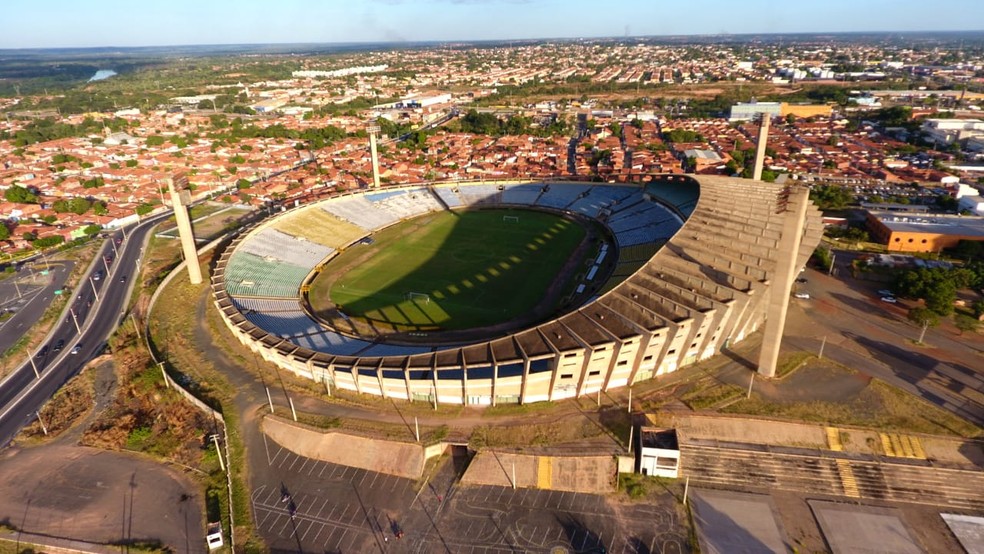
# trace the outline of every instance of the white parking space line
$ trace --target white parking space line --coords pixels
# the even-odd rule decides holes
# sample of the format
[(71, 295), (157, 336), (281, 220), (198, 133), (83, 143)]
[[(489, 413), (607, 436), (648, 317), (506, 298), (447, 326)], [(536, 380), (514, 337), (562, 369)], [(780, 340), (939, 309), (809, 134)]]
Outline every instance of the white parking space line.
[(321, 525), (310, 521), (304, 520), (302, 524), (306, 523), (307, 527), (304, 532), (304, 533), (300, 535), (300, 542), (303, 543), (307, 535), (313, 527), (321, 527)]
[(288, 469), (288, 471), (292, 471), (294, 466), (301, 458), (300, 456), (295, 455), (295, 459)]
[(279, 456), (284, 450), (283, 447), (279, 448), (275, 455), (274, 454), (273, 458), (269, 459), (269, 465), (273, 465), (273, 462), (276, 461)]
[(262, 528), (267, 519), (274, 513), (267, 510), (257, 510), (257, 517), (259, 516), (261, 511), (264, 514), (262, 520), (257, 521), (257, 527), (258, 529)]

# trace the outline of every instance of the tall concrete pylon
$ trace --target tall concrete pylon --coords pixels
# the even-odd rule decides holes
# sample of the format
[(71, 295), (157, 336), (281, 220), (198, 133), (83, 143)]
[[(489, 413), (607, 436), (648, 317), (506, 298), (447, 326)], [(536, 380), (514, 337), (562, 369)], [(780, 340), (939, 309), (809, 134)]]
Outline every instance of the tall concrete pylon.
[(198, 259), (197, 249), (194, 234), (187, 207), (190, 202), (190, 192), (188, 188), (188, 177), (182, 173), (167, 179), (168, 186), (172, 202), (172, 206), (177, 224), (184, 257), (188, 271), (190, 282), (197, 285), (201, 283), (203, 279)]
[(777, 212), (783, 214), (783, 226), (777, 250), (777, 263), (772, 282), (769, 287), (769, 296), (766, 308), (766, 318), (758, 367), (758, 374), (770, 378), (775, 376), (780, 348), (789, 304), (789, 299), (797, 273), (797, 264), (800, 244), (803, 236), (806, 214), (809, 201), (809, 192), (807, 187), (798, 186), (784, 188), (777, 197)]
[(766, 151), (771, 115), (767, 113), (761, 113), (759, 136), (757, 143), (755, 160), (753, 170), (753, 180), (761, 180), (764, 166), (764, 159)]
[(381, 128), (375, 124), (370, 124), (367, 128), (367, 132), (369, 136), (370, 151), (371, 157), (373, 184), (374, 188), (380, 188), (378, 157), (377, 148), (377, 135)]

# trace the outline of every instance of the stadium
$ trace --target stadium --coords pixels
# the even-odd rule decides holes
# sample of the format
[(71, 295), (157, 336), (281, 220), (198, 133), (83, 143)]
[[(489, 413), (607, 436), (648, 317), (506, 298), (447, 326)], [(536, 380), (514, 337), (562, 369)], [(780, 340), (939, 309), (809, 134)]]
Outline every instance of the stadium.
[[(674, 175), (639, 175), (624, 183), (553, 180), (479, 181), (394, 186), (342, 194), (287, 210), (239, 232), (214, 262), (211, 283), (215, 302), (227, 326), (243, 344), (276, 366), (334, 388), (389, 398), (449, 404), (489, 405), (557, 400), (625, 386), (656, 377), (706, 358), (752, 334), (764, 321), (782, 226), (780, 186), (744, 179)], [(818, 210), (810, 204), (796, 262), (802, 267), (819, 242), (823, 230)], [(422, 235), (424, 218), (454, 218), (447, 233), (437, 238)], [(456, 231), (475, 212), (486, 215), (471, 232)], [(544, 282), (555, 297), (548, 307), (531, 307), (543, 294)], [(536, 298), (508, 302), (532, 289)], [(524, 244), (506, 251), (512, 235)], [(488, 317), (492, 305), (502, 318)], [(477, 266), (467, 266), (472, 251)]]

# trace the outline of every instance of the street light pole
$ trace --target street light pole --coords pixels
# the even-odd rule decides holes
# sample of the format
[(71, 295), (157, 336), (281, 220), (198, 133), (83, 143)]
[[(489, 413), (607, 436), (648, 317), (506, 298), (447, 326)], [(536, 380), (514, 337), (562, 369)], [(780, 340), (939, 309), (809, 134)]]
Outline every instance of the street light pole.
[(928, 327), (928, 321), (924, 321), (921, 332), (919, 338), (917, 342), (921, 344), (923, 341), (926, 332)]
[(73, 309), (69, 311), (71, 315), (74, 323), (77, 329), (78, 334), (81, 334), (81, 329), (78, 322), (77, 317)]
[(34, 357), (34, 356), (29, 357), (33, 369), (36, 376), (36, 378), (40, 379), (40, 375), (35, 362)]
[(99, 298), (97, 290), (95, 284), (94, 286), (94, 281), (90, 275), (89, 280), (94, 296), (96, 302), (99, 302)]

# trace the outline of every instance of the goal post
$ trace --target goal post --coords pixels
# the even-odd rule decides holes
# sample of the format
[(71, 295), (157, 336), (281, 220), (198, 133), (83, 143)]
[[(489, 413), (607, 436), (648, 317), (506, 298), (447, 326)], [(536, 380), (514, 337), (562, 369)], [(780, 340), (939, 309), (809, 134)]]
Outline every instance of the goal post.
[(501, 217), (503, 217), (502, 221), (505, 223), (519, 223), (519, 216), (508, 215), (504, 215)]
[(406, 300), (415, 303), (430, 304), (430, 297), (427, 293), (411, 292), (407, 292), (406, 295)]

